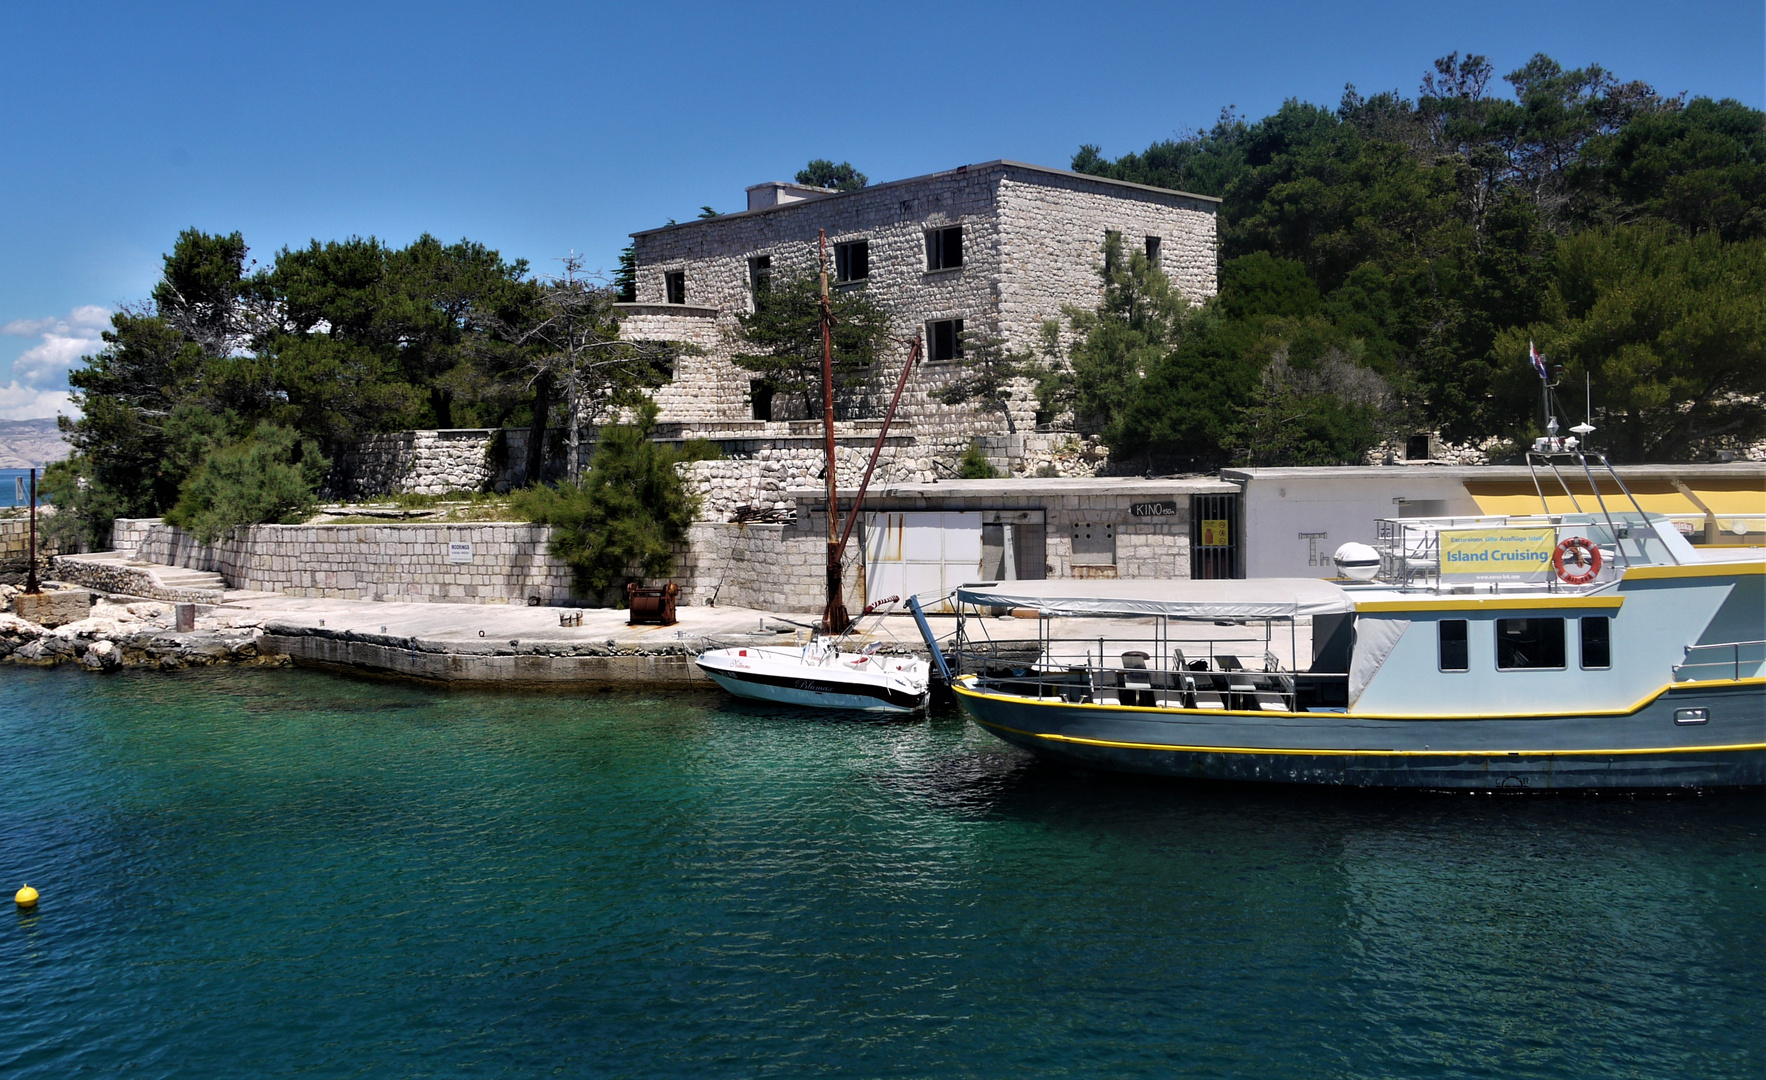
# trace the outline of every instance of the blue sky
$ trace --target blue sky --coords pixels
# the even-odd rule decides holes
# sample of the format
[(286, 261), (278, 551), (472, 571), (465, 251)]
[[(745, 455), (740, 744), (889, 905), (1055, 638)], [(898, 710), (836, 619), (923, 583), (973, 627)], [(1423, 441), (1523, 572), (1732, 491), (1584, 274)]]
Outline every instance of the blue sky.
[(1593, 62), (1659, 89), (1766, 104), (1766, 7), (1758, 0), (1571, 3), (1064, 3), (730, 4), (341, 4), (11, 4), (0, 10), (0, 136), (0, 369), (0, 419), (45, 416), (65, 408), (66, 367), (94, 348), (110, 309), (145, 297), (178, 230), (239, 231), (265, 262), (282, 246), (361, 233), (402, 245), (426, 230), (446, 240), (470, 236), (549, 273), (571, 249), (608, 268), (629, 232), (696, 215), (701, 205), (740, 210), (747, 184), (790, 177), (811, 156), (850, 161), (877, 182), (1002, 157), (1064, 167), (1082, 142), (1116, 155), (1212, 122), (1227, 104), (1255, 120), (1289, 97), (1335, 105), (1345, 84), (1412, 95), (1433, 58), (1453, 51), (1485, 53), (1505, 73), (1540, 51), (1571, 67)]

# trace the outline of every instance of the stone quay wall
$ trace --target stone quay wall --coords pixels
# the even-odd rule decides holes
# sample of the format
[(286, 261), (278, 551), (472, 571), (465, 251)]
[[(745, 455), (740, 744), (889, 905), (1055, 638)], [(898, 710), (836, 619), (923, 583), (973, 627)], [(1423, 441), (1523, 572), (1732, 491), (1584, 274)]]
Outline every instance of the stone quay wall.
[[(182, 530), (155, 520), (120, 520), (112, 536), (120, 552), (143, 561), (220, 573), (230, 588), (327, 598), (479, 603), (524, 603), (536, 595), (542, 604), (562, 604), (572, 598), (569, 567), (546, 553), (550, 528), (528, 524), (410, 525), (263, 525), (244, 528), (213, 544), (201, 544)], [(470, 544), (464, 563), (453, 561), (450, 544)]]

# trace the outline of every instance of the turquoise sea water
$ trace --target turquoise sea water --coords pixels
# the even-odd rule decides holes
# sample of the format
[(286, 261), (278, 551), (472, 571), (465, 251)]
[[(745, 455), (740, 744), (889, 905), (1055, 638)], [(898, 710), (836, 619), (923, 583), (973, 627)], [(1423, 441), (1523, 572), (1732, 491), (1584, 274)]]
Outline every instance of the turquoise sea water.
[(452, 693), (296, 671), (212, 671), (175, 675), (0, 671), (0, 888), (39, 887), (36, 913), (0, 912), (0, 1076), (754, 1076), (1761, 1077), (1766, 1063), (1766, 797), (1752, 793), (1657, 798), (1421, 795), (1190, 786), (1065, 773), (1038, 765), (954, 717), (885, 723), (779, 715), (716, 698)]

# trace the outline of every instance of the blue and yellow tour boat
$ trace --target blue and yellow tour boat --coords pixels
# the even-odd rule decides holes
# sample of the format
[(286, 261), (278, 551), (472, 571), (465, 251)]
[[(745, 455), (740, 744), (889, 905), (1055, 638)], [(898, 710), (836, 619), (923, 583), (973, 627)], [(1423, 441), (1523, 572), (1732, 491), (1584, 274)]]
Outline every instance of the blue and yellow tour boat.
[[(1347, 544), (1337, 552), (1339, 580), (1009, 581), (969, 583), (956, 590), (959, 630), (946, 670), (960, 704), (986, 731), (1042, 757), (1079, 767), (1208, 779), (1444, 789), (1667, 789), (1766, 785), (1766, 548), (1698, 546), (1672, 520), (1643, 511), (1607, 462), (1552, 436), (1530, 453), (1542, 514), (1380, 521), (1375, 545)], [(1564, 486), (1563, 467), (1579, 468), (1593, 490), (1568, 513), (1552, 513), (1541, 478)], [(1035, 640), (990, 636), (1034, 616)], [(1019, 616), (1011, 625), (987, 618), (1004, 612)], [(1609, 478), (1597, 485), (1591, 461)]]

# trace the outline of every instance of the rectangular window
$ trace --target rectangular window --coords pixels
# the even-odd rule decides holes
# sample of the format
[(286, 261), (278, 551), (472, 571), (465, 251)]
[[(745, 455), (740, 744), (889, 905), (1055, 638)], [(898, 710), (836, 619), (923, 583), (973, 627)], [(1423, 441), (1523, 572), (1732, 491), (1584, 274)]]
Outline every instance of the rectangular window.
[(1561, 618), (1518, 618), (1496, 620), (1496, 643), (1497, 665), (1499, 670), (1560, 669), (1565, 668), (1565, 620)]
[(1585, 669), (1603, 669), (1611, 667), (1610, 635), (1610, 621), (1608, 617), (1591, 617), (1580, 618), (1581, 649), (1580, 653), (1581, 667)]
[(770, 290), (771, 272), (771, 260), (769, 255), (753, 256), (748, 260), (749, 264), (750, 286), (752, 292), (756, 297)]
[(927, 265), (928, 272), (958, 268), (963, 266), (962, 228), (960, 225), (931, 230), (926, 233)]
[(963, 355), (962, 339), (964, 319), (952, 319), (928, 322), (928, 359), (932, 361), (949, 361), (960, 360)]
[(1152, 268), (1161, 268), (1162, 241), (1160, 237), (1148, 235), (1145, 239), (1145, 250), (1147, 259)]
[(868, 240), (858, 240), (835, 244), (835, 258), (836, 280), (842, 283), (866, 280), (868, 276)]
[(684, 271), (665, 272), (666, 302), (670, 304), (686, 304), (686, 294), (685, 275)]
[(1468, 620), (1441, 620), (1438, 625), (1439, 655), (1439, 666), (1441, 671), (1465, 671), (1469, 669), (1468, 630)]

